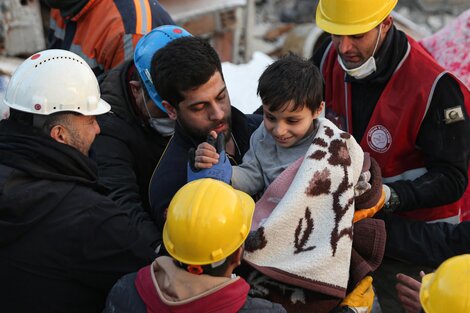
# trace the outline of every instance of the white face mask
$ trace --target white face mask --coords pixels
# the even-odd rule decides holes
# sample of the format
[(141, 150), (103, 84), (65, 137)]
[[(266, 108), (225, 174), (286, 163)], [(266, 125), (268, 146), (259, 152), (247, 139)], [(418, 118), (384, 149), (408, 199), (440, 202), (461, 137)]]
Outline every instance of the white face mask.
[(149, 117), (148, 122), (150, 126), (151, 127), (164, 137), (174, 135), (175, 121), (169, 118), (158, 118), (152, 117), (147, 106), (147, 102), (142, 87), (141, 90), (144, 103), (143, 104)]
[(344, 64), (339, 54), (338, 57), (338, 61), (343, 70), (350, 76), (351, 76), (357, 79), (361, 79), (366, 77), (368, 76), (376, 71), (376, 64), (374, 56), (380, 39), (382, 26), (381, 24), (379, 28), (379, 32), (373, 52), (370, 58), (360, 66), (352, 69), (348, 69)]
[(173, 135), (174, 133), (175, 125), (175, 121), (169, 118), (149, 118), (149, 124), (150, 126), (164, 137)]

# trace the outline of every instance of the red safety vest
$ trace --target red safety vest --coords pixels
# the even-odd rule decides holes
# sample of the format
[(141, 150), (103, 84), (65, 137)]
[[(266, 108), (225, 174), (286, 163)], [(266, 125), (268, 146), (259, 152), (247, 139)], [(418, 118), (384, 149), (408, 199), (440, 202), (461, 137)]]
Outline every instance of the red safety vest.
[[(433, 95), (435, 86), (442, 75), (446, 73), (444, 69), (435, 62), (412, 38), (408, 38), (409, 43), (408, 50), (383, 91), (377, 103), (360, 144), (364, 151), (368, 152), (380, 164), (384, 183), (405, 179), (413, 180), (427, 172), (424, 163), (424, 156), (415, 146), (417, 136), (422, 122), (425, 116)], [(337, 52), (331, 44), (321, 65), (322, 72), (325, 80), (325, 98), (326, 106), (337, 114), (346, 118), (346, 130), (352, 133), (351, 94), (351, 85), (345, 81), (345, 73), (337, 61)], [(446, 218), (459, 215), (460, 201), (436, 207), (405, 212), (402, 214), (410, 218), (428, 221)], [(457, 79), (465, 98), (465, 103), (468, 113), (470, 108), (470, 97), (468, 89)]]

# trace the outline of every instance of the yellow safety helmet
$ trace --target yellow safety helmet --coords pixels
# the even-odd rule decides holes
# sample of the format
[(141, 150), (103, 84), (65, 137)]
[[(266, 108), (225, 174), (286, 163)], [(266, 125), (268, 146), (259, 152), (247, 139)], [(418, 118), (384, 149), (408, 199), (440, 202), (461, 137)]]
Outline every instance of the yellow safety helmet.
[(381, 23), (392, 11), (398, 0), (320, 0), (316, 12), (316, 24), (322, 29), (330, 34), (339, 35), (352, 35), (366, 33)]
[(207, 178), (192, 181), (183, 186), (175, 195), (169, 205), (166, 222), (163, 229), (163, 242), (168, 252), (174, 259), (189, 265), (207, 265), (223, 260), (234, 252), (242, 245), (249, 233), (255, 206), (253, 199), (245, 193), (237, 190), (224, 182)]
[(429, 274), (423, 277), (420, 293), (420, 302), (426, 313), (466, 312), (470, 312), (470, 254), (453, 257), (447, 260), (439, 266), (435, 273)]

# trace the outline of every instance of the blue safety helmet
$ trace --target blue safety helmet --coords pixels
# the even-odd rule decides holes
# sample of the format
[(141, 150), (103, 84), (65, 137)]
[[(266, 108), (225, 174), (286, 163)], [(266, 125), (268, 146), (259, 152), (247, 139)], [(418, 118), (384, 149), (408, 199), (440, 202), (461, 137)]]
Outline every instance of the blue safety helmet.
[(157, 51), (167, 45), (171, 41), (183, 37), (192, 36), (191, 34), (181, 27), (173, 25), (164, 25), (154, 29), (139, 40), (136, 46), (134, 54), (134, 62), (141, 79), (143, 82), (150, 97), (154, 102), (162, 111), (166, 112), (166, 110), (162, 104), (162, 99), (156, 90), (152, 80), (150, 72), (151, 70), (151, 62), (154, 55)]

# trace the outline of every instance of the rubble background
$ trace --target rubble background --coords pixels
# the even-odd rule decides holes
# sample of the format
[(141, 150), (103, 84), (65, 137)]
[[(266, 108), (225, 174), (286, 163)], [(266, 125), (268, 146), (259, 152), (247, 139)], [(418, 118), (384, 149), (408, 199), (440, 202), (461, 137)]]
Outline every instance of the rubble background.
[[(256, 0), (256, 11), (254, 37), (253, 51), (262, 51), (270, 55), (277, 56), (286, 52), (285, 42), (288, 37), (289, 33), (298, 32), (300, 36), (309, 36), (305, 32), (309, 29), (311, 30), (315, 24), (315, 12), (318, 0)], [(470, 8), (470, 0), (399, 0), (394, 12), (396, 21), (398, 19), (408, 26), (406, 30), (416, 39), (420, 39), (437, 31), (443, 27), (464, 11)], [(278, 36), (265, 36), (269, 33), (276, 33), (276, 29), (280, 30)], [(294, 52), (300, 53), (301, 49), (297, 46)], [(304, 57), (311, 57), (305, 53), (304, 53)]]
[[(216, 49), (224, 62), (223, 67), (233, 104), (246, 113), (250, 113), (259, 106), (260, 102), (255, 92), (259, 75), (272, 60), (291, 51), (309, 59), (324, 36), (328, 35), (316, 27), (314, 19), (318, 0), (160, 0), (161, 5), (172, 15), (176, 23), (187, 29), (193, 34), (208, 39)], [(24, 58), (46, 47), (46, 37), (48, 26), (48, 9), (38, 0), (1, 0), (0, 7), (0, 119), (5, 118), (7, 113), (3, 104), (3, 94), (10, 76)], [(400, 0), (393, 14), (397, 25), (418, 40), (430, 35), (440, 29), (462, 12), (470, 8), (470, 0)]]

